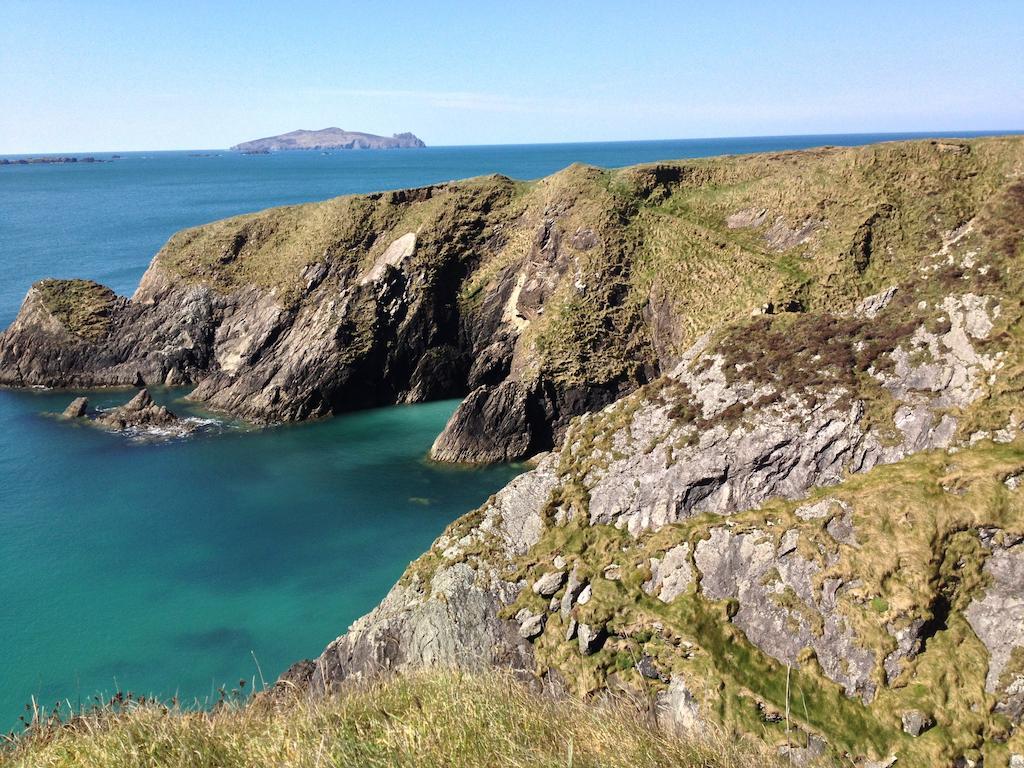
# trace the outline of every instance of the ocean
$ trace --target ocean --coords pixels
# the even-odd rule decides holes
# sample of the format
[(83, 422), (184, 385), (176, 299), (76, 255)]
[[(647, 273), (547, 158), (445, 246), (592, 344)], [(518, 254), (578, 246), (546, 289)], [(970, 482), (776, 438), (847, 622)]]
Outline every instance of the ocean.
[[(53, 420), (77, 392), (0, 391), (0, 729), (12, 729), (32, 698), (48, 706), (59, 699), (77, 706), (119, 690), (205, 704), (216, 700), (219, 688), (271, 681), (293, 661), (312, 656), (379, 601), (408, 564), (457, 516), (476, 507), (523, 467), (453, 468), (427, 462), (425, 453), (458, 402), (452, 401), (371, 410), (317, 423), (255, 430), (233, 423), (218, 424), (189, 439), (143, 442)], [(130, 295), (155, 251), (177, 230), (230, 215), (346, 194), (415, 186), (495, 172), (526, 180), (546, 175), (575, 162), (611, 167), (658, 160), (919, 138), (919, 134), (875, 134), (508, 146), (438, 147), (419, 150), (280, 153), (248, 156), (220, 150), (121, 153), (110, 163), (0, 166), (0, 327), (10, 324), (30, 283), (44, 277), (87, 277)], [(207, 418), (183, 401), (181, 390), (155, 393), (173, 409)], [(97, 405), (123, 403), (131, 392), (87, 393)], [(76, 153), (110, 160), (111, 153)]]

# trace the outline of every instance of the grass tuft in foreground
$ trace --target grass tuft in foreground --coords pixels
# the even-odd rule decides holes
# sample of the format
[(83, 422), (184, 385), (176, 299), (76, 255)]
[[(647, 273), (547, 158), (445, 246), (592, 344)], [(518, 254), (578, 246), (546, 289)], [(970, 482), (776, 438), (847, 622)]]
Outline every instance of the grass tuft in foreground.
[(457, 766), (489, 768), (497, 766), (659, 766), (717, 768), (783, 765), (758, 744), (710, 735), (697, 740), (673, 738), (652, 729), (645, 716), (623, 705), (592, 706), (577, 699), (555, 699), (532, 692), (508, 674), (496, 672), (475, 675), (436, 671), (397, 677), (360, 687), (322, 701), (295, 700), (281, 705), (258, 700), (248, 706), (228, 705), (211, 712), (184, 711), (150, 703), (115, 711), (108, 707), (76, 717), (68, 724), (35, 726), (0, 752), (0, 766), (54, 766), (224, 768), (267, 766)]

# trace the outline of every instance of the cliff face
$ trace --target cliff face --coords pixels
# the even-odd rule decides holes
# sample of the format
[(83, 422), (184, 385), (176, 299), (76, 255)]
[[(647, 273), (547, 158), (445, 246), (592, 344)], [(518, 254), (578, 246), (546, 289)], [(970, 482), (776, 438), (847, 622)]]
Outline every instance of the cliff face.
[(423, 148), (427, 145), (412, 133), (401, 133), (388, 137), (360, 132), (347, 131), (333, 127), (319, 130), (298, 130), (275, 136), (244, 142), (231, 147), (232, 151), (251, 152), (262, 152), (294, 150)]
[(529, 185), (496, 176), (407, 191), (351, 197), (251, 214), (176, 233), (160, 251), (130, 301), (86, 281), (44, 281), (31, 288), (17, 321), (0, 338), (0, 384), (86, 387), (119, 384), (196, 384), (193, 399), (258, 423), (305, 419), (373, 405), (469, 394), (434, 447), (435, 458), (452, 461), (514, 460), (557, 445), (571, 417), (600, 408), (675, 367), (685, 349), (702, 334), (752, 312), (842, 311), (908, 275), (924, 255), (941, 247), (943, 235), (968, 222), (1022, 161), (1020, 139), (988, 139), (968, 142), (918, 142), (662, 164), (610, 172), (576, 166)]
[(425, 665), (505, 665), (591, 697), (620, 692), (645, 702), (664, 727), (692, 730), (714, 723), (776, 743), (797, 762), (827, 753), (861, 765), (1004, 765), (1024, 754), (1024, 499), (1024, 461), (1021, 322), (1024, 317), (1024, 166), (1018, 166), (970, 220), (953, 230), (900, 280), (844, 311), (816, 311), (739, 319), (701, 337), (665, 375), (601, 410), (572, 422), (562, 445), (476, 511), (455, 522), (406, 573), (380, 606), (325, 649), (317, 661), (297, 664), (283, 679), (320, 694), (350, 680)]
[(796, 761), (827, 751), (862, 764), (1004, 764), (1024, 751), (1024, 505), (1019, 494), (1024, 475), (1024, 343), (1024, 140), (1013, 139), (895, 144), (662, 164), (610, 172), (576, 166), (531, 185), (496, 177), (269, 211), (181, 232), (168, 241), (130, 301), (88, 281), (44, 281), (31, 289), (16, 323), (0, 338), (0, 383), (22, 386), (195, 382), (194, 399), (256, 421), (299, 420), (368, 405), (469, 393), (432, 449), (443, 460), (507, 460), (536, 454), (536, 466), (448, 529), (375, 609), (312, 661), (299, 662), (281, 680), (320, 694), (352, 679), (425, 665), (506, 666), (591, 696), (628, 692), (669, 728), (698, 729), (711, 722), (783, 745)]

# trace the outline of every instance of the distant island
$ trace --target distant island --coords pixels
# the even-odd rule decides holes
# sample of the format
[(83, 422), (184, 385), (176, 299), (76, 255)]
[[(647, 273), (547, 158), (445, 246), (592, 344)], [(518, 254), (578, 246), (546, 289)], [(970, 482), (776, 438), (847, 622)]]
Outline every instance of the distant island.
[(318, 130), (297, 130), (283, 134), (244, 142), (231, 147), (232, 151), (254, 154), (261, 154), (273, 151), (297, 150), (422, 148), (427, 145), (412, 133), (401, 133), (388, 137), (360, 132), (348, 131), (335, 127)]
[(81, 157), (69, 156), (46, 156), (42, 157), (18, 158), (0, 158), (0, 165), (15, 165), (48, 164), (83, 163), (95, 163), (110, 162), (110, 160), (105, 160), (90, 156)]

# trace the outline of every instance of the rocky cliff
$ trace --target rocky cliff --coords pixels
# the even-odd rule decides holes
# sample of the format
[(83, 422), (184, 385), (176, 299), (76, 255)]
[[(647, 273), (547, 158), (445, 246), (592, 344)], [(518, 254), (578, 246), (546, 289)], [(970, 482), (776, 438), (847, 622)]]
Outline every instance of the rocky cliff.
[(455, 522), (407, 572), (377, 609), (357, 622), (316, 660), (297, 664), (281, 680), (319, 693), (380, 672), (429, 665), (505, 665), (593, 698), (619, 693), (646, 704), (664, 727), (691, 730), (715, 726), (762, 736), (800, 763), (822, 756), (860, 765), (1017, 765), (1024, 757), (1024, 498), (1024, 441), (1018, 431), (1024, 412), (1024, 346), (1021, 342), (1024, 248), (1024, 165), (1016, 166), (984, 204), (893, 284), (849, 307), (738, 318), (704, 335), (663, 375), (599, 411), (573, 421), (562, 444), (478, 510)]
[(968, 222), (1021, 165), (1020, 138), (955, 142), (916, 142), (668, 163), (608, 171), (578, 165), (532, 184), (493, 177), (270, 210), (179, 232), (159, 251), (131, 300), (85, 280), (46, 280), (31, 287), (17, 320), (0, 338), (0, 384), (13, 386), (196, 385), (191, 398), (259, 424), (313, 418), (367, 406), (468, 395), (432, 451), (445, 461), (502, 461), (522, 458), (555, 447), (572, 417), (599, 409), (672, 369), (700, 335), (756, 311), (769, 317), (852, 310), (858, 302), (910, 275), (923, 256), (942, 247), (943, 236)]
[(660, 164), (611, 172), (577, 166), (530, 185), (498, 177), (263, 212), (179, 233), (161, 250), (132, 300), (86, 281), (44, 281), (31, 289), (16, 323), (0, 339), (0, 381), (14, 386), (195, 382), (194, 398), (255, 421), (299, 420), (366, 405), (469, 393), (432, 449), (440, 459), (486, 461), (534, 456), (534, 467), (447, 530), (408, 570), (384, 601), (315, 659), (294, 665), (280, 681), (319, 694), (355, 679), (421, 666), (505, 666), (592, 698), (622, 694), (642, 703), (667, 728), (695, 730), (713, 726), (762, 736), (798, 762), (829, 754), (860, 765), (1015, 765), (1024, 760), (1024, 505), (1019, 494), (1024, 477), (1024, 343), (1024, 140), (989, 139), (966, 142), (920, 142)]

